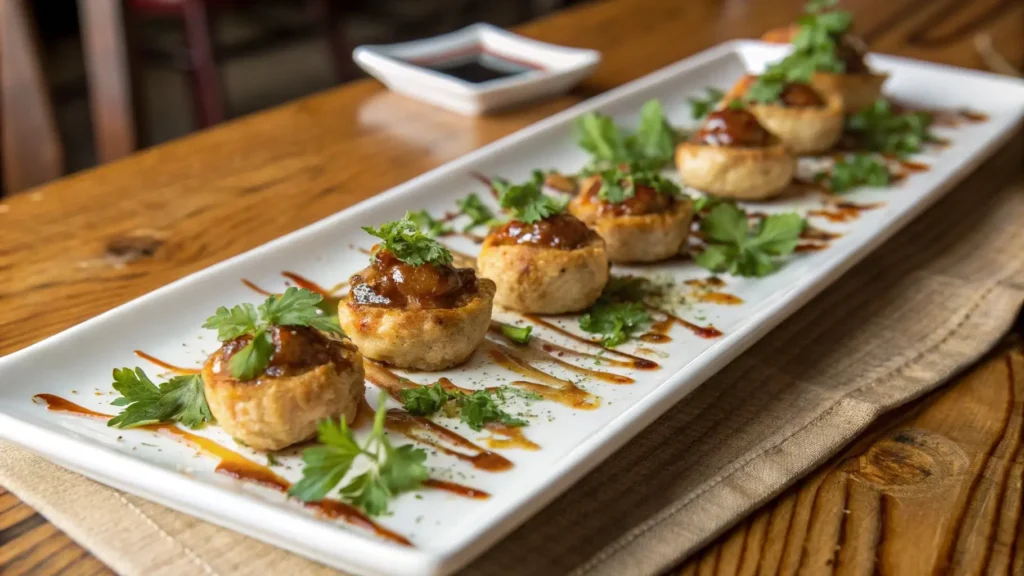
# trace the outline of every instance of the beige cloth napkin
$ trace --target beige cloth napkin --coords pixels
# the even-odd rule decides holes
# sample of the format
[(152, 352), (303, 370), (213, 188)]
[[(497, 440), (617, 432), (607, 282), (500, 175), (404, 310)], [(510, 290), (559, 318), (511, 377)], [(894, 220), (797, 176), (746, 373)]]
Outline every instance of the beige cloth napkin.
[[(663, 417), (569, 491), (469, 566), (467, 574), (645, 574), (667, 570), (839, 450), (886, 410), (924, 394), (984, 354), (1011, 326), (1024, 298), (1024, 194), (1018, 140), (955, 191)], [(0, 445), (0, 482), (121, 574), (314, 574), (332, 571), (308, 560), (150, 502), (106, 488), (9, 445)], [(993, 181), (993, 174), (1014, 174), (1010, 183)]]

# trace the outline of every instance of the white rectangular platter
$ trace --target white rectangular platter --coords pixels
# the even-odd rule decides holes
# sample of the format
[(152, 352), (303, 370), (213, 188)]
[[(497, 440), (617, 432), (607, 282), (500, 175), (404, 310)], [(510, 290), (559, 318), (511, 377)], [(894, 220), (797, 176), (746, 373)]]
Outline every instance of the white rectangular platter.
[[(196, 456), (195, 448), (152, 431), (111, 429), (98, 420), (52, 411), (32, 399), (36, 393), (53, 393), (97, 411), (111, 413), (111, 368), (138, 365), (155, 374), (161, 371), (132, 355), (136, 348), (178, 365), (197, 367), (218, 345), (213, 334), (199, 327), (218, 306), (264, 299), (239, 282), (243, 278), (277, 293), (286, 286), (281, 271), (293, 271), (328, 287), (342, 281), (367, 264), (363, 250), (373, 243), (358, 227), (400, 218), (406, 210), (424, 208), (436, 215), (453, 208), (455, 200), (475, 192), (488, 199), (472, 171), (522, 181), (536, 168), (555, 168), (572, 174), (588, 160), (575, 144), (570, 125), (583, 112), (596, 110), (613, 116), (621, 126), (636, 126), (639, 108), (647, 99), (659, 98), (674, 125), (692, 125), (687, 97), (699, 95), (706, 86), (728, 87), (746, 71), (756, 71), (784, 54), (783, 47), (748, 41), (725, 43), (585, 102), (315, 224), (181, 280), (30, 347), (0, 359), (0, 436), (94, 479), (350, 572), (365, 574), (443, 574), (459, 568), (541, 508), (801, 306), (940, 197), (1011, 134), (1024, 112), (1024, 83), (988, 74), (872, 54), (869, 64), (892, 75), (885, 91), (899, 100), (930, 108), (969, 108), (988, 114), (988, 121), (935, 130), (951, 144), (913, 158), (931, 166), (889, 189), (863, 189), (848, 195), (851, 201), (885, 203), (846, 224), (813, 219), (814, 225), (843, 234), (827, 250), (794, 255), (779, 272), (762, 279), (727, 278), (728, 291), (744, 301), (735, 307), (693, 302), (677, 310), (681, 317), (722, 330), (721, 338), (703, 339), (680, 327), (672, 328), (670, 344), (651, 345), (659, 371), (600, 368), (635, 379), (634, 385), (613, 385), (584, 378), (555, 366), (550, 373), (574, 381), (602, 400), (598, 410), (581, 411), (551, 402), (526, 403), (508, 410), (535, 415), (523, 431), (541, 450), (499, 450), (515, 467), (500, 473), (480, 471), (448, 455), (430, 452), (431, 473), (489, 492), (490, 499), (476, 501), (433, 489), (400, 496), (380, 524), (411, 539), (413, 547), (399, 546), (357, 526), (320, 517), (273, 490), (215, 473), (216, 459)], [(501, 383), (517, 379), (479, 353), (465, 366), (442, 373), (458, 384)], [(616, 271), (683, 280), (709, 276), (688, 260)], [(755, 206), (767, 212), (821, 208), (821, 200), (810, 195)], [(198, 432), (261, 464), (267, 457), (234, 442), (214, 425)], [(302, 467), (297, 456), (285, 456), (275, 471), (294, 483)], [(476, 433), (452, 418), (440, 422), (475, 442), (484, 444), (488, 432)], [(580, 345), (550, 330), (538, 327), (536, 335), (574, 349)], [(458, 237), (450, 242), (454, 249), (474, 254), (477, 247)], [(557, 319), (561, 326), (578, 332), (575, 319)], [(409, 374), (418, 383), (432, 382), (436, 375)], [(517, 320), (517, 315), (496, 309), (498, 320)], [(379, 391), (368, 385), (371, 405)]]

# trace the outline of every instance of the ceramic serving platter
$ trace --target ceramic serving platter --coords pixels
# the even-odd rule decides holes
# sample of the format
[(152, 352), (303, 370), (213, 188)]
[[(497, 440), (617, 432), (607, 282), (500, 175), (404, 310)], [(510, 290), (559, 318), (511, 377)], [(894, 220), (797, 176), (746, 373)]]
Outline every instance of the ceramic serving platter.
[[(635, 380), (632, 384), (612, 384), (542, 359), (533, 363), (539, 370), (576, 384), (594, 397), (592, 410), (575, 409), (559, 403), (510, 396), (506, 409), (531, 420), (522, 433), (540, 449), (493, 448), (513, 466), (502, 472), (485, 471), (436, 449), (428, 449), (431, 474), (488, 493), (490, 498), (476, 500), (433, 488), (403, 495), (391, 503), (391, 514), (375, 520), (382, 527), (409, 539), (413, 546), (399, 545), (358, 523), (323, 517), (272, 489), (215, 472), (219, 460), (167, 431), (108, 429), (103, 420), (50, 410), (33, 396), (51, 393), (98, 412), (112, 413), (111, 369), (139, 365), (154, 375), (162, 370), (133, 354), (138, 349), (178, 366), (197, 367), (218, 345), (214, 334), (199, 327), (218, 306), (265, 299), (242, 282), (280, 293), (289, 281), (281, 272), (293, 272), (324, 286), (333, 286), (366, 265), (371, 239), (358, 228), (401, 217), (406, 210), (424, 208), (437, 216), (453, 209), (456, 200), (474, 192), (495, 205), (473, 172), (522, 180), (537, 168), (576, 172), (588, 158), (574, 143), (570, 125), (583, 112), (595, 110), (612, 115), (621, 126), (636, 126), (640, 106), (650, 98), (660, 99), (674, 125), (692, 126), (687, 98), (699, 95), (707, 85), (727, 88), (746, 71), (756, 71), (784, 54), (784, 47), (741, 41), (720, 45), (574, 107), (315, 224), (181, 280), (30, 347), (0, 359), (0, 436), (91, 478), (348, 571), (364, 574), (440, 574), (455, 571), (533, 514), (666, 411), (939, 198), (1012, 133), (1024, 112), (1024, 83), (992, 75), (874, 54), (868, 64), (892, 75), (885, 91), (901, 101), (928, 108), (968, 108), (987, 114), (987, 120), (935, 131), (949, 143), (912, 159), (930, 167), (887, 189), (863, 189), (847, 195), (851, 204), (874, 207), (842, 216), (816, 216), (814, 210), (835, 211), (813, 192), (749, 208), (764, 212), (799, 210), (817, 228), (839, 234), (824, 250), (794, 254), (776, 274), (756, 280), (723, 276), (723, 290), (743, 303), (704, 302), (688, 293), (684, 280), (708, 278), (708, 273), (684, 258), (663, 264), (613, 270), (672, 281), (687, 298), (674, 311), (693, 325), (716, 328), (722, 334), (713, 338), (676, 324), (664, 343), (628, 343), (620, 349), (660, 364), (657, 370), (639, 370), (610, 362), (563, 354), (564, 362)], [(533, 379), (495, 364), (490, 351), (501, 345), (496, 336), (468, 364), (442, 374), (461, 386), (480, 387)], [(263, 465), (267, 456), (237, 444), (214, 425), (195, 433)], [(474, 432), (455, 419), (439, 418), (437, 422), (485, 449), (493, 439), (488, 431)], [(596, 350), (548, 327), (535, 327), (538, 339), (593, 354)], [(295, 451), (278, 455), (274, 473), (294, 483), (302, 467)], [(479, 249), (469, 238), (444, 238), (454, 250), (472, 255)], [(555, 318), (548, 321), (579, 335), (575, 318)], [(497, 320), (529, 323), (511, 312), (495, 310)], [(432, 382), (436, 375), (406, 374), (417, 383)], [(374, 405), (378, 390), (368, 385), (367, 399)], [(394, 444), (410, 441), (396, 433)]]

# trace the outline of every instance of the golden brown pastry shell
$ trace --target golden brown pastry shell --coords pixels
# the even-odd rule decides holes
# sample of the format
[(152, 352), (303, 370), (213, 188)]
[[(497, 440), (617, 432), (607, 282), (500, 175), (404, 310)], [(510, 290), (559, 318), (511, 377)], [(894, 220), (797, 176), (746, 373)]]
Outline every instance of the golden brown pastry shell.
[(745, 200), (760, 200), (770, 198), (783, 192), (791, 183), (796, 167), (796, 157), (778, 140), (775, 144), (763, 148), (720, 146), (713, 146), (690, 142), (681, 143), (676, 149), (675, 160), (682, 179), (688, 185), (715, 196)]
[(569, 203), (569, 211), (598, 233), (605, 241), (608, 259), (611, 263), (629, 263), (652, 262), (669, 258), (677, 254), (687, 239), (693, 215), (693, 202), (687, 197), (676, 198), (672, 205), (664, 212), (636, 215), (599, 214), (580, 194)]
[(496, 244), (489, 235), (484, 242), (477, 260), (477, 271), (480, 276), (493, 280), (497, 286), (495, 301), (502, 306), (525, 313), (556, 314), (580, 311), (592, 305), (600, 295), (609, 278), (609, 264), (605, 241), (596, 237), (590, 244), (571, 250), (521, 244)]
[(810, 85), (822, 93), (838, 93), (843, 103), (844, 111), (848, 114), (856, 112), (871, 106), (882, 94), (882, 88), (889, 75), (884, 73), (846, 73), (842, 74), (818, 72), (812, 76)]
[(406, 309), (364, 305), (353, 302), (350, 295), (339, 303), (339, 321), (342, 328), (366, 357), (398, 367), (432, 371), (445, 369), (465, 362), (483, 340), (489, 325), (496, 288), (493, 282), (479, 277), (477, 293), (462, 305), (455, 308)]
[(221, 360), (219, 351), (214, 353), (207, 361), (202, 371), (206, 399), (212, 414), (224, 431), (246, 445), (259, 450), (277, 450), (316, 437), (316, 423), (322, 419), (344, 417), (352, 423), (365, 394), (364, 373), (361, 353), (350, 345), (344, 354), (348, 364), (340, 367), (329, 362), (295, 376), (273, 377), (261, 377), (251, 381), (241, 382), (231, 376), (227, 363)]
[(781, 140), (784, 145), (795, 154), (815, 154), (827, 151), (837, 142), (842, 133), (844, 125), (844, 107), (841, 95), (834, 91), (828, 92), (815, 88), (825, 102), (825, 107), (793, 107), (774, 104), (749, 104), (748, 109), (755, 115), (762, 126)]

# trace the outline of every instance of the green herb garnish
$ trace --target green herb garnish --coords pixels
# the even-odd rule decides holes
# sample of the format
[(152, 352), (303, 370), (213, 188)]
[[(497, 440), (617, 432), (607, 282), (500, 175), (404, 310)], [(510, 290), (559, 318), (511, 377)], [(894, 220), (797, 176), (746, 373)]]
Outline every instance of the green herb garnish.
[(302, 479), (290, 488), (289, 495), (306, 502), (323, 500), (339, 484), (360, 456), (367, 462), (369, 469), (349, 481), (340, 491), (343, 499), (373, 516), (387, 512), (389, 500), (401, 493), (418, 489), (428, 478), (425, 451), (408, 444), (393, 448), (384, 431), (386, 412), (386, 397), (382, 394), (379, 400), (370, 437), (360, 447), (343, 416), (339, 421), (330, 419), (318, 422), (318, 440), (321, 445), (304, 449), (301, 456), (304, 464)]
[(579, 327), (586, 332), (602, 334), (601, 345), (610, 348), (620, 345), (630, 339), (635, 332), (643, 329), (652, 319), (645, 306), (639, 302), (615, 302), (611, 303), (599, 303), (594, 306), (579, 319)]
[(592, 165), (602, 169), (624, 163), (655, 170), (662, 168), (672, 160), (677, 137), (674, 130), (665, 117), (661, 104), (656, 100), (650, 100), (644, 104), (641, 110), (639, 127), (635, 133), (629, 134), (619, 129), (610, 117), (594, 112), (584, 114), (577, 121), (575, 127), (578, 145), (589, 152), (593, 156)]
[(481, 200), (477, 194), (472, 193), (465, 198), (456, 201), (459, 213), (468, 216), (472, 221), (463, 228), (463, 232), (467, 232), (477, 226), (492, 224), (495, 220), (495, 215)]
[(827, 181), (831, 191), (837, 193), (843, 193), (860, 186), (885, 187), (891, 182), (891, 174), (886, 163), (881, 159), (871, 155), (863, 154), (855, 154), (835, 161), (831, 171), (818, 173), (815, 177), (815, 181)]
[(587, 168), (581, 174), (585, 176), (598, 175), (601, 179), (601, 186), (598, 192), (598, 197), (605, 202), (614, 203), (620, 203), (634, 196), (636, 186), (647, 186), (662, 194), (670, 195), (678, 195), (681, 191), (679, 186), (656, 171), (639, 167), (617, 165), (601, 169)]
[(691, 115), (692, 119), (697, 120), (703, 119), (712, 111), (723, 98), (725, 94), (723, 91), (713, 87), (709, 87), (705, 89), (706, 95), (703, 97), (692, 97), (687, 99), (691, 105)]
[(753, 229), (749, 226), (747, 214), (733, 203), (723, 203), (712, 208), (702, 220), (700, 226), (708, 246), (695, 259), (697, 264), (713, 272), (726, 272), (736, 275), (752, 277), (762, 277), (774, 272), (779, 266), (778, 258), (792, 252), (796, 247), (799, 237), (805, 226), (805, 220), (796, 213), (774, 214), (761, 219)]
[(461, 421), (477, 432), (488, 423), (496, 421), (509, 426), (525, 426), (528, 422), (513, 417), (498, 407), (488, 390), (479, 390), (469, 394), (458, 391), (449, 391), (443, 388), (438, 381), (431, 385), (402, 389), (401, 395), (404, 406), (410, 413), (421, 416), (428, 416), (443, 410), (453, 415), (455, 411), (459, 412)]
[(415, 223), (420, 230), (427, 236), (431, 238), (447, 234), (451, 232), (451, 228), (441, 221), (435, 220), (426, 210), (422, 210), (407, 212), (406, 217)]
[(364, 225), (363, 230), (382, 240), (380, 248), (389, 251), (402, 262), (414, 266), (429, 264), (440, 266), (450, 264), (453, 259), (451, 252), (441, 244), (421, 231), (408, 212), (403, 219), (384, 223), (378, 229)]
[(108, 426), (122, 428), (127, 428), (162, 422), (180, 422), (190, 428), (197, 428), (214, 419), (205, 398), (202, 379), (199, 375), (177, 376), (157, 386), (152, 382), (141, 368), (132, 369), (127, 367), (113, 370), (113, 388), (122, 395), (111, 404), (125, 407), (120, 413), (108, 421)]
[(491, 183), (500, 195), (499, 201), (502, 208), (510, 211), (515, 219), (528, 223), (536, 222), (560, 213), (566, 209), (567, 202), (542, 193), (542, 182), (535, 175), (533, 179), (520, 184), (511, 184), (501, 178), (494, 178)]
[(251, 380), (263, 373), (270, 361), (274, 348), (268, 329), (271, 326), (306, 326), (325, 332), (338, 334), (342, 332), (335, 317), (326, 315), (320, 310), (319, 305), (323, 299), (321, 295), (306, 289), (290, 287), (282, 294), (271, 296), (257, 308), (248, 303), (237, 305), (229, 309), (222, 306), (203, 324), (204, 328), (218, 330), (218, 340), (223, 342), (251, 334), (252, 339), (246, 346), (232, 355), (229, 363), (232, 376), (243, 381)]
[(935, 139), (930, 130), (932, 116), (924, 112), (910, 113), (898, 113), (893, 111), (889, 102), (881, 97), (871, 106), (848, 117), (845, 130), (854, 134), (860, 144), (869, 150), (901, 157), (921, 151), (924, 144)]
[(518, 344), (527, 344), (531, 338), (532, 326), (525, 326), (519, 327), (507, 324), (501, 324), (500, 330), (503, 336)]

